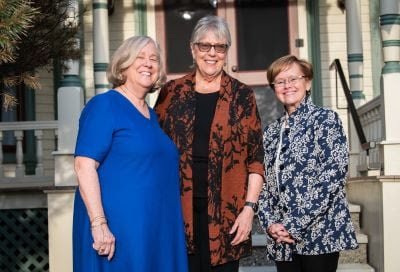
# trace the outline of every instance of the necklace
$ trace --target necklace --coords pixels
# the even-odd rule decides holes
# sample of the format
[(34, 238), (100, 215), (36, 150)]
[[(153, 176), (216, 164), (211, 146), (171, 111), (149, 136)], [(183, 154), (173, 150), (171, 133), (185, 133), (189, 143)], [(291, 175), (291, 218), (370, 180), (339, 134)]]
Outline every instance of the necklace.
[[(135, 100), (131, 98), (130, 93), (123, 84), (122, 86), (121, 84), (120, 88), (124, 97), (126, 97), (131, 103), (145, 118), (150, 119), (150, 113), (146, 102), (143, 98), (142, 100), (135, 97), (135, 98), (140, 101), (135, 101)], [(138, 103), (142, 101), (144, 102), (141, 104)]]

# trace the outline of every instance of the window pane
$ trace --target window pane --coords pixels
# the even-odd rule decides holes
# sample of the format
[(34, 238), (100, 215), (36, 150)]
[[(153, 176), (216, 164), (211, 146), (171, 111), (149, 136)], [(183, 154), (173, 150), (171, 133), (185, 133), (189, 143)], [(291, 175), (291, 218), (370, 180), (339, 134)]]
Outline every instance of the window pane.
[[(18, 101), (16, 106), (7, 110), (3, 108), (3, 106), (4, 100), (3, 102), (4, 97), (3, 96), (1, 100), (0, 98), (0, 108), (1, 106), (0, 115), (0, 122), (10, 122), (17, 121), (17, 110), (19, 105), (21, 101)], [(15, 142), (14, 132), (12, 131), (4, 131), (3, 134), (3, 146), (10, 146), (15, 145), (16, 141)], [(11, 95), (12, 95), (18, 99), (21, 97), (17, 97), (17, 92), (12, 88), (7, 88), (7, 93)], [(5, 85), (0, 85), (0, 87), (3, 91), (3, 86)]]
[(253, 89), (255, 93), (258, 108), (262, 123), (262, 128), (274, 121), (278, 118), (284, 114), (284, 108), (281, 102), (277, 100), (273, 90), (268, 86), (254, 86)]
[(277, 58), (289, 53), (288, 2), (284, 0), (238, 0), (235, 2), (236, 12), (237, 38), (238, 56), (239, 61), (238, 66), (240, 71), (264, 70)]
[(166, 59), (167, 73), (185, 73), (189, 71), (193, 62), (190, 50), (190, 36), (195, 25), (199, 19), (207, 15), (216, 14), (216, 8), (212, 6), (210, 1), (206, 0), (183, 1), (175, 0), (168, 0), (164, 2), (166, 38)]

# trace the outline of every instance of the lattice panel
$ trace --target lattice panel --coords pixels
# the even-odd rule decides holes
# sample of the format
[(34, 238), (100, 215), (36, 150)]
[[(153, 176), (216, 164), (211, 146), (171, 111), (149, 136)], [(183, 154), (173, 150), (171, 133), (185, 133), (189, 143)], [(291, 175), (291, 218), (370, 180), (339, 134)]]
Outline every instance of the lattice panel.
[(48, 259), (48, 242), (47, 209), (23, 209), (19, 210), (0, 210), (0, 272), (44, 272), (49, 270)]

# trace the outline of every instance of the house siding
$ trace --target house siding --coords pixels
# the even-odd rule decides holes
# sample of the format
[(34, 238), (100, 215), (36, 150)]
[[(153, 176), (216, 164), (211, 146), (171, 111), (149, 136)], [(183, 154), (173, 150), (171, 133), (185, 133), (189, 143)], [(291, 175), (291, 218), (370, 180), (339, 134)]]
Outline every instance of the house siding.
[[(338, 87), (338, 105), (336, 105), (336, 85), (335, 72), (328, 69), (335, 58), (340, 59), (348, 84), (349, 82), (347, 61), (346, 16), (345, 11), (343, 12), (338, 8), (336, 0), (321, 0), (319, 3), (320, 37), (321, 45), (321, 65), (323, 106), (330, 108), (338, 112), (345, 128), (346, 132), (348, 131), (348, 118), (346, 109), (337, 109), (347, 107), (347, 103), (339, 80), (337, 81)], [(372, 76), (371, 63), (371, 40), (369, 16), (369, 1), (363, 0), (360, 3), (361, 9), (362, 39), (364, 63), (363, 68), (363, 91), (366, 98), (366, 102), (373, 98)]]

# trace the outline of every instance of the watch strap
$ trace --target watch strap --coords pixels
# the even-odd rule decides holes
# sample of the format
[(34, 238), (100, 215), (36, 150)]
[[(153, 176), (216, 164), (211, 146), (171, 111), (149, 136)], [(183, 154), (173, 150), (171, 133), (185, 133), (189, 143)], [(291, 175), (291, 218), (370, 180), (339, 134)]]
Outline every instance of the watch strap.
[(258, 211), (258, 204), (255, 202), (246, 201), (244, 206), (248, 206), (252, 208), (255, 213)]

